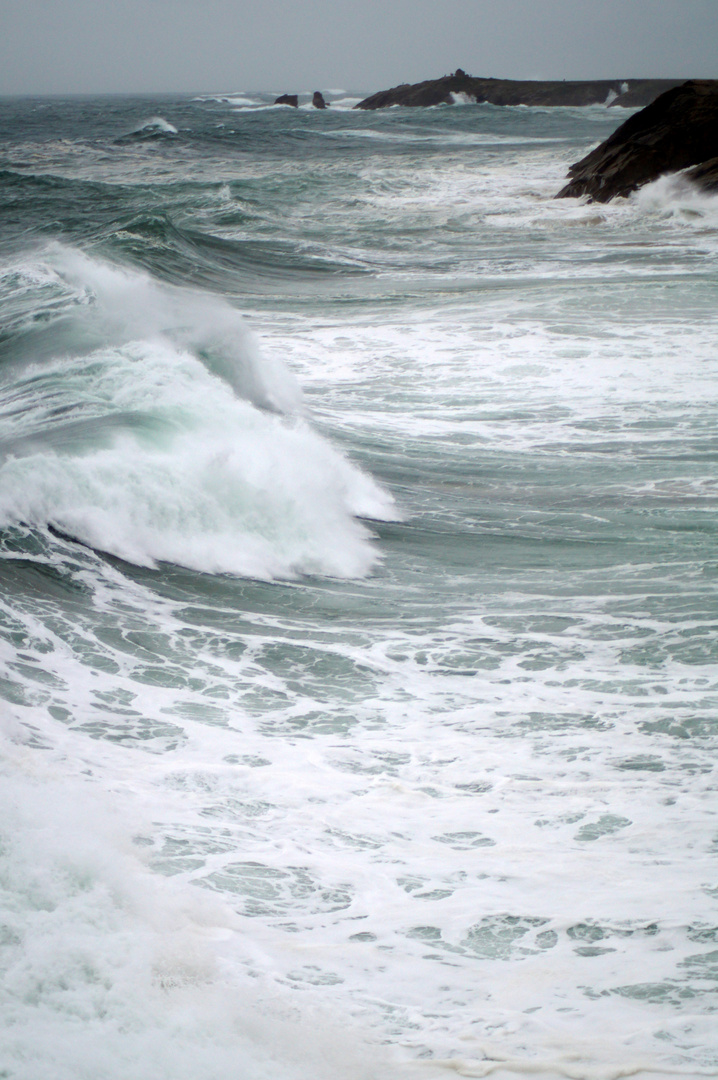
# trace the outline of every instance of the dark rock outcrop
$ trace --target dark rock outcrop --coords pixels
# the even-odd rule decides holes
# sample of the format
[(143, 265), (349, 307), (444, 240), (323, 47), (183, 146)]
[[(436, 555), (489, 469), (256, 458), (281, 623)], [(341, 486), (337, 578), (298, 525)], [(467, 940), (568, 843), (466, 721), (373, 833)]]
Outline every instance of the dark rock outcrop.
[(627, 105), (634, 108), (647, 105), (659, 94), (679, 84), (684, 80), (634, 80), (562, 81), (520, 81), (472, 77), (459, 68), (451, 75), (417, 84), (404, 84), (372, 95), (356, 105), (356, 109), (376, 109), (398, 105), (419, 107), (454, 103), (457, 96), (497, 105), (570, 106), (583, 106), (595, 104)]
[(694, 166), (692, 179), (708, 188), (715, 176), (715, 167), (708, 169), (709, 160), (718, 157), (718, 80), (692, 80), (667, 91), (640, 112), (632, 116), (605, 141), (569, 169), (569, 182), (556, 197), (575, 197), (587, 195), (594, 201), (607, 202), (617, 196), (626, 196), (643, 185), (666, 173), (676, 172)]
[(275, 100), (274, 104), (288, 105), (297, 108), (298, 106), (298, 95), (283, 94)]
[(321, 92), (317, 90), (313, 95), (312, 104), (315, 108), (319, 109), (323, 109), (327, 108), (327, 104)]

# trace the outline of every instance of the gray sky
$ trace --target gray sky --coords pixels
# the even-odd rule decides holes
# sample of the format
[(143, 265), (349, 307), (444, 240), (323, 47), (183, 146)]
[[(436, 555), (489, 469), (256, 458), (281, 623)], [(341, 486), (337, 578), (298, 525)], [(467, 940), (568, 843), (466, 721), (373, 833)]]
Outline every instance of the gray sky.
[(32, 93), (271, 90), (282, 91), (340, 88), (374, 91), (400, 83), (436, 77), (460, 66), (473, 75), (515, 78), (718, 77), (718, 0), (442, 0), (234, 0), (0, 0), (0, 93)]

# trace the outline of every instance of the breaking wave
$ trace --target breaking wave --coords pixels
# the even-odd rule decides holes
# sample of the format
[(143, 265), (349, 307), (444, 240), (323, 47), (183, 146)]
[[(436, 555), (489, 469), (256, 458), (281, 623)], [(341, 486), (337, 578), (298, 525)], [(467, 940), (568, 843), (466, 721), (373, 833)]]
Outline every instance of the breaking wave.
[(178, 135), (178, 129), (159, 115), (147, 120), (131, 131), (117, 139), (117, 143), (122, 143), (162, 139), (168, 137), (172, 137)]
[[(356, 518), (392, 517), (392, 498), (313, 430), (303, 412), (299, 387), (281, 360), (263, 357), (236, 310), (214, 296), (164, 286), (147, 274), (109, 264), (55, 244), (43, 256), (4, 275), (7, 304), (14, 312), (14, 356), (0, 386), (0, 526), (22, 524), (57, 530), (89, 546), (147, 567), (167, 560), (198, 570), (272, 579), (309, 573), (346, 577), (364, 575), (378, 558), (368, 528)], [(42, 300), (44, 320), (23, 316)]]

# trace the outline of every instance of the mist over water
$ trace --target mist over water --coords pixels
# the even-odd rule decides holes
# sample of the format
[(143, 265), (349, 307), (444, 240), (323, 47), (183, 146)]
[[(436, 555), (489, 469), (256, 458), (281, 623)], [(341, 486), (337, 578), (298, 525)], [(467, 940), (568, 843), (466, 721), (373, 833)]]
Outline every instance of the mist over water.
[(457, 107), (353, 113), (353, 95), (337, 91), (328, 111), (271, 106), (272, 98), (240, 90), (198, 98), (18, 100), (3, 104), (0, 413), (0, 599), (2, 1076), (19, 1080), (384, 1078), (540, 1074), (594, 1080), (634, 1075), (715, 1075), (718, 948), (715, 793), (716, 705), (716, 304), (718, 203), (674, 176), (606, 207), (553, 199), (568, 166), (618, 125), (625, 110)]

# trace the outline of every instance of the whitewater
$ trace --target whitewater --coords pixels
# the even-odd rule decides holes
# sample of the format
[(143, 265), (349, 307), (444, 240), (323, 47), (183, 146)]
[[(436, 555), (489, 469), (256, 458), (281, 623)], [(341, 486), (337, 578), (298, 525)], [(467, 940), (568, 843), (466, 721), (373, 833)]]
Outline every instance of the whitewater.
[(608, 206), (554, 199), (568, 167), (630, 115), (622, 108), (505, 108), (462, 102), (439, 108), (353, 112), (354, 92), (326, 91), (327, 111), (272, 105), (275, 96), (238, 88), (208, 96), (4, 99), (0, 104), (0, 951), (0, 1077), (15, 1080), (375, 1080), (532, 1075), (573, 1080), (718, 1076), (717, 534), (718, 200), (671, 176)]

